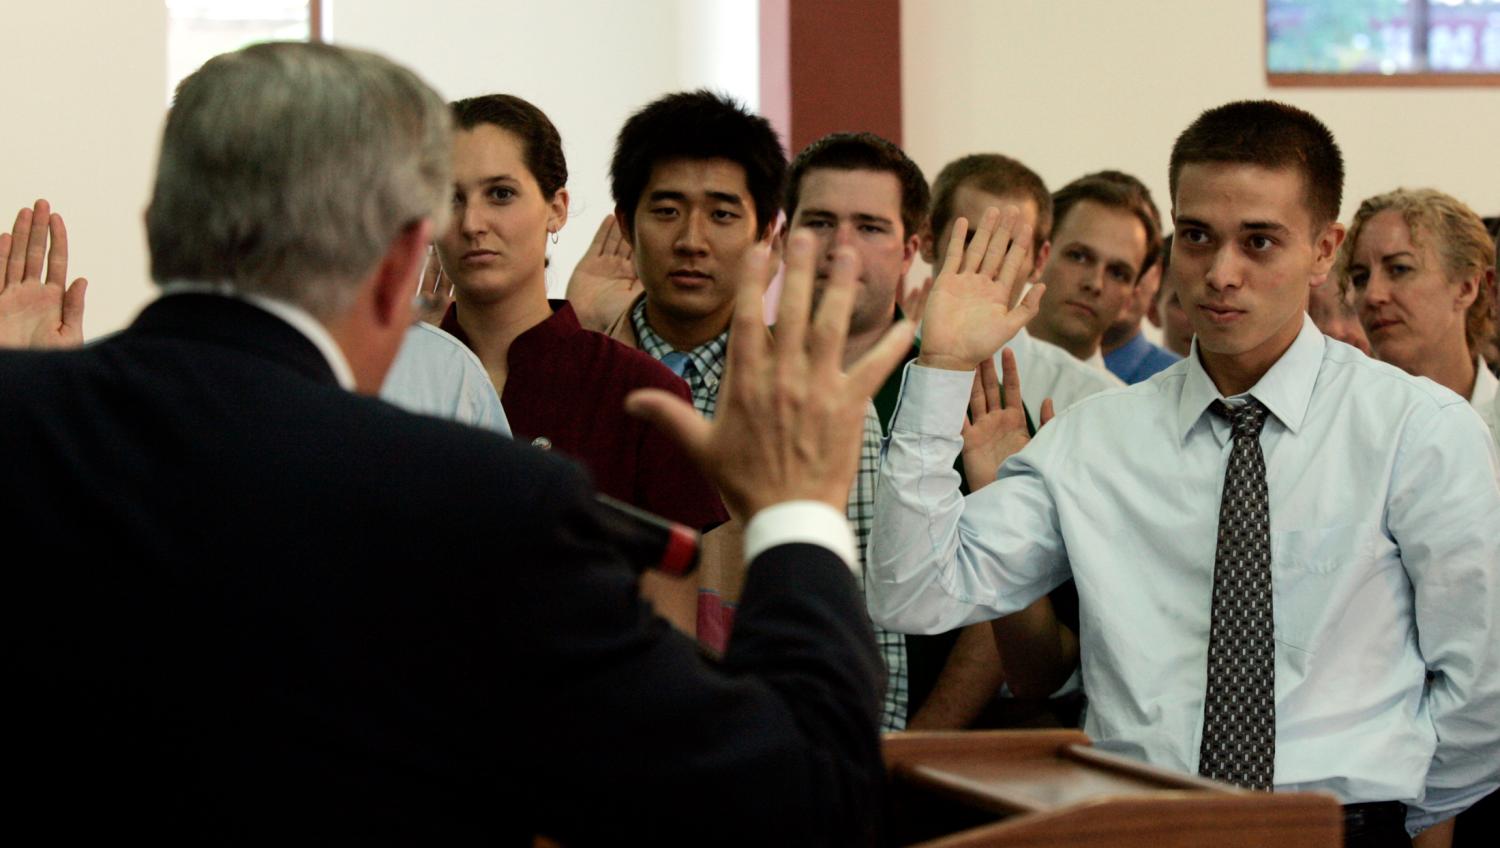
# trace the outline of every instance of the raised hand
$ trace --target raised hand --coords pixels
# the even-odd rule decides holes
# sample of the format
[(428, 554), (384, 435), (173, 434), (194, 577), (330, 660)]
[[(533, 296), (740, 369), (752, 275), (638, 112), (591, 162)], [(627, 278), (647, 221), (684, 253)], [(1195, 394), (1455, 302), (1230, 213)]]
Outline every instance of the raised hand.
[(711, 424), (680, 398), (661, 390), (639, 390), (626, 398), (629, 411), (650, 419), (678, 439), (710, 479), (718, 485), (730, 512), (747, 520), (764, 507), (790, 500), (819, 500), (843, 512), (857, 467), (867, 402), (910, 347), (914, 324), (905, 320), (898, 322), (846, 372), (841, 363), (857, 286), (858, 258), (851, 248), (839, 248), (816, 315), (808, 321), (818, 253), (815, 238), (804, 231), (791, 235), (774, 339), (765, 329), (762, 299), (772, 260), (768, 244), (750, 250), (738, 287), (726, 372), (720, 386), (717, 414)]
[[(992, 357), (981, 363), (975, 377), (971, 398), (969, 416), (962, 427), (964, 475), (971, 491), (977, 491), (995, 480), (997, 471), (1006, 459), (1019, 451), (1029, 442), (1018, 371), (1013, 352), (1006, 348), (1002, 353), (1003, 388), (997, 379)], [(1042, 427), (1053, 418), (1053, 401), (1049, 398), (1044, 401), (1040, 414)]]
[(33, 208), (21, 208), (10, 233), (0, 234), (0, 266), (4, 269), (0, 282), (0, 348), (64, 348), (81, 346), (83, 339), (82, 327), (87, 281), (81, 277), (67, 286), (68, 243), (65, 225), (60, 215), (52, 213), (47, 200), (38, 200)]
[(992, 207), (986, 211), (971, 241), (965, 249), (968, 221), (960, 217), (954, 224), (944, 263), (928, 297), (922, 325), (921, 366), (970, 371), (989, 359), (1036, 314), (1044, 285), (1035, 285), (1013, 311), (1009, 306), (1012, 288), (1021, 282), (1019, 278), (1031, 250), (1032, 232), (1013, 206), (1002, 213)]
[(625, 238), (614, 215), (607, 215), (601, 223), (587, 251), (572, 273), (566, 291), (566, 297), (584, 328), (602, 332), (609, 328), (643, 289), (635, 270), (630, 243)]

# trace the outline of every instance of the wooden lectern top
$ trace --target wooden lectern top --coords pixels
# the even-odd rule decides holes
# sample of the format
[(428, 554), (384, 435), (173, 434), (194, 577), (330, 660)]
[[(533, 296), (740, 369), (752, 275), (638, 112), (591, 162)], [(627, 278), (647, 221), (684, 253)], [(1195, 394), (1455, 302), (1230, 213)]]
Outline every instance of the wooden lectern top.
[(900, 842), (930, 848), (978, 848), (982, 846), (1121, 846), (1125, 848), (1165, 848), (1206, 845), (1225, 848), (1271, 845), (1277, 848), (1336, 848), (1342, 843), (1342, 810), (1336, 797), (1322, 793), (1267, 793), (1244, 790), (1195, 776), (1165, 770), (1094, 749), (1086, 734), (1074, 730), (890, 733), (884, 739), (885, 760), (893, 785), (894, 830)]

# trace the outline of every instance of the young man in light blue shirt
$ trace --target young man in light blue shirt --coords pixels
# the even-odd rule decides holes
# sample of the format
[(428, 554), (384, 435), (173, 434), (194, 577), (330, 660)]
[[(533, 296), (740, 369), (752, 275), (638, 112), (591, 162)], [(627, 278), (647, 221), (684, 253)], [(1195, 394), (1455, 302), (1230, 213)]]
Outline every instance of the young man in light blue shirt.
[(1246, 101), (1207, 111), (1176, 140), (1170, 172), (1176, 237), (1169, 273), (1197, 335), (1190, 355), (1146, 383), (1090, 397), (1061, 415), (1000, 469), (997, 481), (963, 500), (952, 468), (977, 363), (990, 356), (1034, 313), (1037, 294), (1006, 308), (1031, 238), (1014, 213), (988, 212), (966, 252), (958, 232), (924, 314), (922, 356), (910, 367), (883, 463), (868, 576), (873, 619), (892, 629), (926, 633), (1011, 614), (1072, 575), (1080, 591), (1083, 680), (1091, 702), (1086, 730), (1103, 744), (1161, 765), (1267, 789), (1332, 791), (1346, 804), (1349, 842), (1413, 832), (1450, 817), (1500, 785), (1500, 493), (1495, 452), (1479, 418), (1461, 397), (1325, 340), (1305, 314), (1310, 286), (1326, 277), (1345, 232), (1337, 221), (1343, 163), (1330, 133), (1312, 115), (1282, 104)]

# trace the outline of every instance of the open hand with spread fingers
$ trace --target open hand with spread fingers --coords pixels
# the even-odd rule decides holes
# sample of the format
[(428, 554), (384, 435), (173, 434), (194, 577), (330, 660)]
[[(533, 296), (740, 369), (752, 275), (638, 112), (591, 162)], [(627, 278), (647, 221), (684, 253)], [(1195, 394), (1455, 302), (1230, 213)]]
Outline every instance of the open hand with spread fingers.
[[(971, 491), (977, 491), (995, 480), (998, 470), (1005, 460), (1022, 449), (1030, 441), (1022, 399), (1020, 380), (1014, 354), (1010, 349), (1003, 349), (1002, 354), (1003, 383), (997, 380), (993, 358), (983, 361), (976, 372), (970, 403), (969, 416), (962, 426), (964, 475)], [(1040, 413), (1040, 426), (1044, 426), (1053, 418), (1053, 403), (1049, 397), (1043, 403)]]
[(615, 216), (610, 214), (602, 221), (587, 251), (575, 268), (568, 282), (566, 297), (582, 325), (587, 329), (605, 332), (643, 289), (633, 263), (633, 251)]
[(1031, 229), (1014, 207), (1007, 207), (1003, 213), (991, 206), (980, 221), (972, 240), (965, 246), (969, 222), (961, 217), (955, 222), (944, 263), (927, 298), (922, 327), (922, 347), (918, 362), (921, 366), (968, 371), (989, 359), (1036, 314), (1044, 285), (1034, 285), (1013, 311), (1008, 305), (1013, 287), (1022, 283), (1020, 276), (1032, 247)]
[(47, 200), (38, 200), (33, 208), (24, 208), (18, 213), (11, 232), (0, 234), (0, 264), (4, 273), (0, 281), (0, 348), (64, 348), (80, 346), (83, 342), (82, 324), (87, 280), (80, 278), (67, 285), (68, 246), (66, 229), (61, 216), (52, 212)]
[(911, 321), (900, 320), (846, 372), (841, 363), (856, 293), (859, 261), (851, 247), (836, 249), (832, 271), (815, 316), (809, 316), (818, 257), (815, 237), (798, 231), (789, 238), (786, 269), (774, 337), (765, 331), (762, 298), (772, 262), (770, 248), (764, 244), (748, 252), (746, 272), (741, 274), (729, 343), (730, 351), (714, 421), (706, 421), (690, 404), (662, 390), (640, 390), (626, 399), (630, 412), (649, 418), (676, 437), (723, 494), (728, 509), (747, 520), (766, 506), (793, 500), (817, 500), (843, 512), (856, 471), (868, 400), (906, 353), (914, 335)]

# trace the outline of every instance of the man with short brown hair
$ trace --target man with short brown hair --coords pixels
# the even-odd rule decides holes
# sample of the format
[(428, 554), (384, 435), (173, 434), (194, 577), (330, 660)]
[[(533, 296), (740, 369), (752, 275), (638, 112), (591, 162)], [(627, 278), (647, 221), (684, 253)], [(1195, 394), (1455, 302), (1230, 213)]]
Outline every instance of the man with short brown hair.
[[(967, 155), (945, 166), (933, 181), (932, 206), (921, 240), (923, 258), (936, 269), (944, 264), (955, 219), (964, 218), (973, 226), (990, 206), (1014, 205), (1032, 230), (1032, 244), (1020, 272), (1022, 282), (1033, 283), (1047, 264), (1053, 247), (1049, 238), (1055, 227), (1053, 198), (1036, 172), (1014, 159), (994, 152)], [(1037, 415), (1046, 399), (1051, 398), (1059, 411), (1092, 394), (1124, 384), (1102, 368), (1091, 368), (1057, 345), (1041, 340), (1024, 328), (1005, 345), (1015, 354), (1025, 406)], [(1012, 294), (1012, 306), (1019, 303), (1025, 288), (1020, 285)], [(998, 374), (1002, 367), (997, 355), (994, 365)]]
[(1175, 238), (1170, 277), (1196, 332), (1195, 354), (1144, 383), (1090, 398), (1062, 414), (1003, 465), (995, 483), (960, 499), (952, 466), (977, 364), (994, 355), (1015, 322), (1008, 295), (1031, 241), (1017, 214), (987, 214), (964, 257), (946, 264), (926, 304), (921, 358), (907, 368), (903, 396), (885, 453), (867, 585), (874, 620), (889, 627), (931, 632), (1009, 615), (1073, 576), (1080, 596), (1082, 666), (1090, 736), (1156, 764), (1260, 789), (1331, 791), (1346, 804), (1346, 837), (1351, 845), (1399, 845), (1412, 832), (1450, 817), (1500, 785), (1500, 536), (1493, 531), (1500, 508), (1499, 462), (1481, 420), (1462, 398), (1327, 340), (1306, 315), (1309, 286), (1327, 276), (1345, 232), (1337, 217), (1343, 175), (1341, 156), (1330, 132), (1310, 113), (1265, 101), (1232, 103), (1205, 112), (1178, 137), (1170, 163)]

